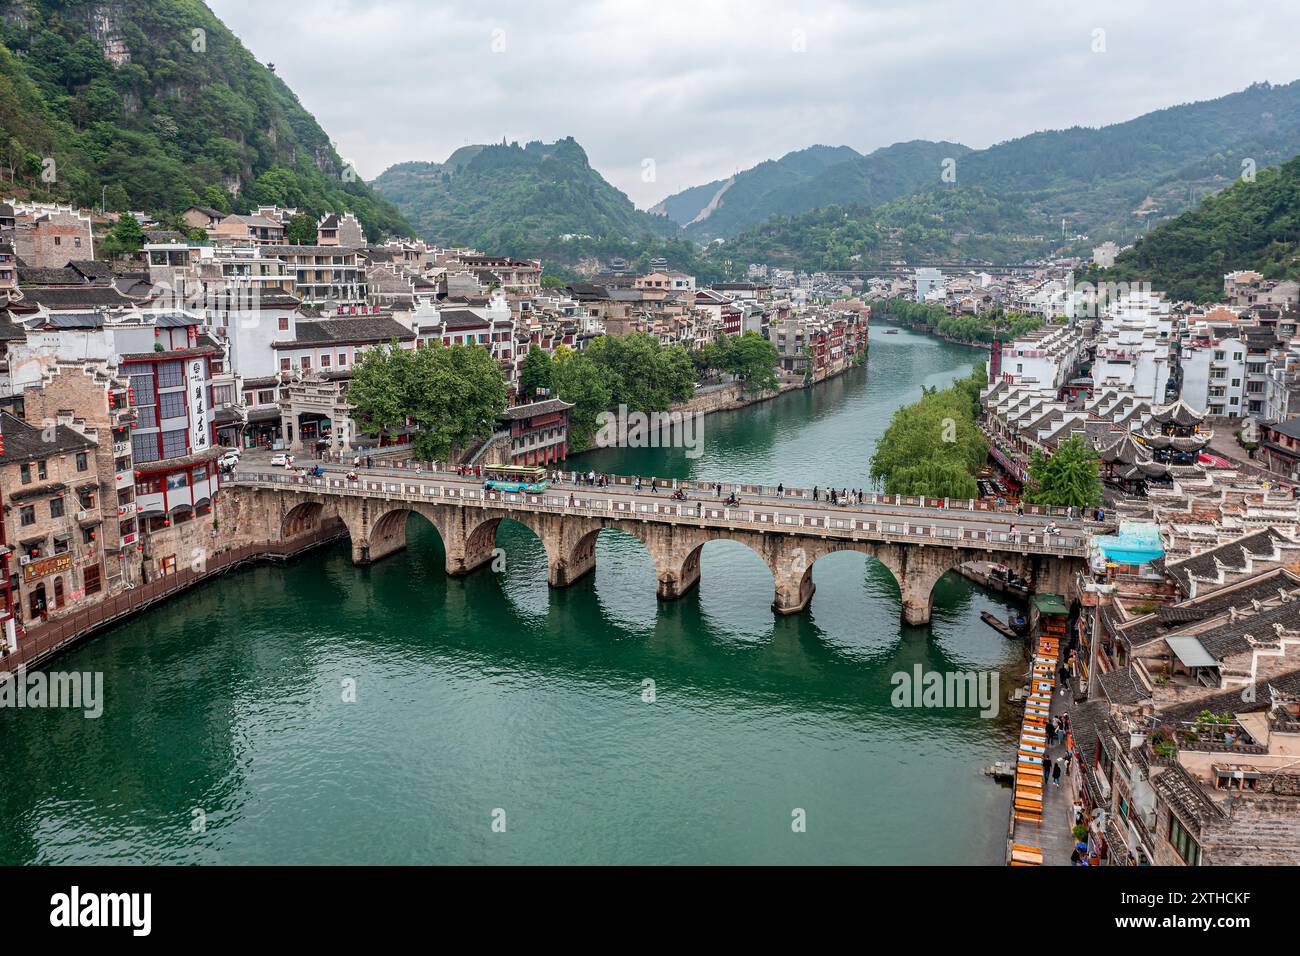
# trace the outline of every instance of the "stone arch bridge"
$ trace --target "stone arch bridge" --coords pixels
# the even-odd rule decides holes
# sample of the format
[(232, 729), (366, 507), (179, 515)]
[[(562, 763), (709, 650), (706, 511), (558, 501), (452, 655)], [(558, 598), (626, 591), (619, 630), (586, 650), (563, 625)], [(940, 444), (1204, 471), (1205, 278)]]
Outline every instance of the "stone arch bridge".
[(444, 473), (365, 474), (351, 481), (340, 471), (309, 479), (281, 471), (239, 471), (231, 488), (239, 497), (239, 512), (262, 523), (262, 531), (275, 540), (316, 532), (324, 521), (340, 521), (350, 536), (354, 563), (369, 564), (405, 547), (407, 516), (418, 513), (437, 529), (445, 546), (447, 574), (461, 576), (493, 561), (497, 526), (507, 518), (532, 529), (547, 551), (549, 585), (565, 588), (595, 569), (597, 536), (603, 529), (618, 529), (642, 540), (655, 563), (658, 596), (667, 601), (683, 596), (699, 581), (701, 548), (713, 540), (739, 541), (761, 556), (776, 582), (772, 610), (785, 615), (806, 609), (813, 595), (812, 569), (819, 558), (838, 551), (854, 551), (873, 557), (890, 570), (900, 587), (903, 621), (922, 625), (930, 620), (932, 586), (947, 572), (969, 561), (993, 560), (1006, 565), (1042, 590), (1063, 593), (1086, 559), (1089, 527), (1076, 521), (1056, 534), (1046, 533), (1047, 518), (1022, 517), (967, 508), (910, 506), (891, 496), (869, 496), (869, 502), (855, 507), (834, 506), (802, 492), (761, 489), (730, 507), (710, 494), (692, 492), (686, 500), (674, 500), (666, 487), (656, 495), (624, 483), (606, 487), (560, 485), (540, 493), (504, 493), (485, 490), (478, 481)]

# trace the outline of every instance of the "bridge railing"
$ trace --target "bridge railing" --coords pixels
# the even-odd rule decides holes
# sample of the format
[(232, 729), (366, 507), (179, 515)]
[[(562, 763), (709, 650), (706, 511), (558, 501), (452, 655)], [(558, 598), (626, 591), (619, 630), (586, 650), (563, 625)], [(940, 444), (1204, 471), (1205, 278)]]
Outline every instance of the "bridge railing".
[[(1092, 509), (1069, 509), (1064, 507), (1022, 504), (1016, 507), (975, 499), (959, 499), (896, 495), (863, 491), (861, 506), (903, 507), (973, 513), (1003, 514), (1008, 516), (1055, 519), (1080, 527), (1103, 527), (1108, 523), (1092, 520)], [(733, 492), (740, 497), (762, 497), (785, 501), (815, 503), (820, 507), (849, 507), (856, 504), (856, 498), (839, 498), (834, 504), (828, 499), (828, 489), (818, 488), (816, 499), (813, 488), (807, 488), (723, 482), (721, 486), (723, 497)], [(420, 468), (402, 466), (367, 469), (359, 473), (361, 480), (387, 481), (391, 479), (405, 481), (440, 477), (467, 478), (438, 463), (412, 463)], [(717, 498), (718, 482), (684, 479), (666, 479), (656, 484), (660, 491), (684, 490), (702, 497)], [(580, 479), (585, 472), (561, 471), (558, 487), (598, 491), (600, 486), (589, 485)], [(607, 474), (602, 476), (612, 487), (634, 488), (639, 476)], [(642, 491), (649, 490), (651, 478), (641, 475)], [(292, 472), (282, 473), (292, 477)]]
[(551, 490), (539, 493), (490, 491), (479, 487), (433, 484), (409, 478), (365, 476), (353, 480), (328, 476), (316, 478), (283, 473), (239, 472), (238, 483), (276, 488), (290, 487), (378, 499), (464, 504), (533, 512), (539, 510), (586, 517), (623, 517), (768, 532), (815, 533), (824, 537), (862, 538), (893, 543), (923, 543), (1085, 557), (1088, 551), (1088, 535), (1068, 532), (1018, 531), (947, 526), (929, 520), (893, 515), (873, 515), (851, 511), (827, 515), (773, 510), (758, 504), (731, 506), (705, 499), (648, 501), (604, 496), (594, 487), (584, 494)]

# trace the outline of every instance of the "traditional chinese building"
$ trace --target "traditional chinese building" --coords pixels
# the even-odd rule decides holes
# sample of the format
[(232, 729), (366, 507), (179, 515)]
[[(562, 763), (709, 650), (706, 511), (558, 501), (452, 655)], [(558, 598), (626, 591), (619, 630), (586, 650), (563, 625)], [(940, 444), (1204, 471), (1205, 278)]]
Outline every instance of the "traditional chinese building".
[(1100, 451), (1101, 467), (1101, 477), (1104, 482), (1121, 490), (1126, 494), (1144, 496), (1149, 484), (1156, 483), (1166, 487), (1172, 480), (1168, 466), (1154, 460), (1152, 452), (1145, 444), (1141, 443), (1130, 433), (1125, 433), (1122, 437)]
[(1200, 454), (1213, 438), (1213, 431), (1201, 429), (1206, 416), (1180, 400), (1170, 405), (1155, 409), (1139, 436), (1139, 440), (1150, 449), (1153, 460), (1162, 464), (1181, 465), (1196, 465)]
[(498, 418), (499, 426), (508, 436), (508, 443), (504, 440), (498, 443), (501, 450), (494, 456), (504, 463), (515, 465), (548, 465), (562, 461), (567, 457), (569, 414), (574, 405), (557, 398), (506, 408)]

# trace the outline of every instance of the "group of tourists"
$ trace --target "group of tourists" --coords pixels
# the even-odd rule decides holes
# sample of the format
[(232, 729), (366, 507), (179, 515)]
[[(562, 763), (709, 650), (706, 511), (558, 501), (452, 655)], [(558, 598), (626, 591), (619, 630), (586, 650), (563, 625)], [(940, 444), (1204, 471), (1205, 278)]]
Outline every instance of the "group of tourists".
[[(564, 483), (582, 485), (593, 487), (607, 487), (609, 483), (609, 476), (605, 474), (599, 474), (591, 470), (584, 473), (575, 471), (567, 472), (556, 470), (547, 472), (547, 479), (552, 484), (560, 484)], [(637, 479), (637, 487), (639, 491), (641, 479)]]
[[(854, 504), (859, 506), (864, 503), (865, 494), (862, 490), (842, 488), (838, 490), (832, 487), (824, 491), (818, 486), (814, 486), (812, 493), (813, 501), (819, 501), (825, 499), (830, 505), (843, 505)], [(783, 496), (783, 487), (779, 486), (781, 490), (781, 496)]]

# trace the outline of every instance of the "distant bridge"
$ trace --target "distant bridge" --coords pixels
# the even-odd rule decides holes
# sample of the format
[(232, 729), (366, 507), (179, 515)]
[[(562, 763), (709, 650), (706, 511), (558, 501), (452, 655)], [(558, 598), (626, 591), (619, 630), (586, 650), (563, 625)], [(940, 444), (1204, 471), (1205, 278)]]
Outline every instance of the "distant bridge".
[[(261, 521), (268, 536), (285, 540), (318, 532), (323, 521), (337, 518), (349, 532), (354, 563), (368, 564), (405, 547), (407, 516), (418, 513), (437, 529), (445, 546), (447, 573), (460, 576), (492, 561), (498, 524), (509, 518), (531, 529), (546, 548), (549, 584), (564, 588), (595, 569), (597, 534), (613, 528), (640, 538), (655, 562), (659, 598), (675, 600), (699, 582), (701, 548), (711, 540), (731, 540), (746, 544), (766, 562), (776, 582), (772, 610), (783, 615), (806, 609), (813, 595), (812, 568), (821, 557), (839, 551), (856, 551), (874, 558), (890, 570), (901, 588), (903, 621), (916, 625), (930, 621), (932, 585), (946, 572), (968, 561), (993, 560), (1003, 563), (1042, 590), (1064, 593), (1074, 574), (1084, 566), (1093, 525), (1058, 515), (1018, 515), (986, 509), (982, 504), (868, 494), (862, 506), (845, 506), (814, 499), (810, 489), (786, 489), (780, 498), (771, 486), (724, 484), (724, 495), (736, 490), (741, 503), (728, 507), (708, 482), (665, 483), (657, 494), (636, 490), (628, 476), (612, 476), (609, 487), (561, 484), (540, 493), (507, 493), (485, 490), (480, 480), (439, 472), (387, 469), (362, 470), (355, 481), (336, 469), (316, 479), (251, 464), (236, 471), (233, 487), (252, 496), (241, 510), (241, 521)], [(673, 487), (688, 492), (685, 502), (670, 498)], [(1047, 533), (1048, 520), (1061, 521), (1060, 533)]]

